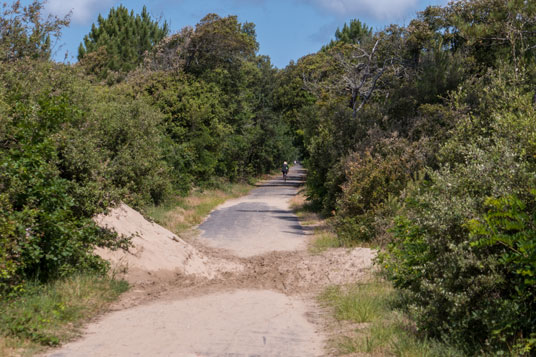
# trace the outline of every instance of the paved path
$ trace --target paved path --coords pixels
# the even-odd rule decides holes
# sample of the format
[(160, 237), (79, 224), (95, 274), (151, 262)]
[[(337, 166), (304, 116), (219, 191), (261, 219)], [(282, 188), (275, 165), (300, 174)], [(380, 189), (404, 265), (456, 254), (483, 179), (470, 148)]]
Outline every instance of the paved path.
[(297, 218), (289, 208), (288, 200), (296, 195), (297, 191), (303, 180), (305, 171), (299, 166), (294, 166), (291, 170), (286, 182), (280, 178), (262, 183), (247, 196), (237, 199), (228, 201), (213, 212), (199, 228), (202, 232), (200, 239), (204, 245), (229, 250), (232, 254), (243, 257), (248, 257), (258, 255), (272, 251), (291, 251), (305, 248), (304, 232)]
[(229, 293), (218, 293), (191, 299), (152, 304), (112, 313), (100, 322), (89, 327), (83, 340), (67, 345), (63, 350), (50, 355), (54, 357), (88, 356), (212, 356), (239, 357), (266, 356), (317, 356), (321, 350), (313, 326), (305, 320), (306, 306), (300, 301), (272, 291), (259, 291), (240, 290)]
[[(212, 356), (241, 357), (266, 356), (293, 356), (300, 357), (321, 356), (323, 352), (323, 337), (306, 317), (307, 305), (303, 299), (267, 290), (241, 290), (218, 292), (203, 296), (177, 300), (159, 300), (149, 304), (111, 313), (88, 327), (83, 338), (67, 345), (49, 355), (54, 357), (81, 356)], [(209, 246), (225, 249), (236, 255), (246, 257), (273, 251), (290, 251), (305, 248), (305, 236), (297, 220), (288, 206), (288, 200), (296, 194), (303, 172), (300, 168), (293, 167), (289, 181), (285, 183), (280, 179), (266, 182), (246, 197), (228, 202), (215, 210), (200, 228), (203, 232), (200, 239)]]

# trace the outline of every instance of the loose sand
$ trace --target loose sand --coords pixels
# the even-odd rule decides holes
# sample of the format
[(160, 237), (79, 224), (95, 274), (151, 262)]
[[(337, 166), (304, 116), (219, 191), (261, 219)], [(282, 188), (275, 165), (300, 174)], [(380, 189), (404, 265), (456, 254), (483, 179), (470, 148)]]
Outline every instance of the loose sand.
[(326, 356), (324, 327), (321, 309), (316, 305), (314, 296), (326, 286), (353, 282), (369, 274), (375, 253), (372, 249), (331, 249), (321, 254), (312, 255), (305, 250), (309, 236), (289, 209), (288, 200), (296, 194), (300, 178), (297, 174), (290, 182), (282, 184), (280, 180), (270, 181), (244, 198), (227, 202), (212, 213), (200, 227), (202, 234), (184, 240), (161, 227), (144, 219), (139, 213), (124, 205), (97, 219), (99, 224), (125, 235), (134, 235), (134, 247), (128, 252), (98, 251), (101, 255), (119, 266), (128, 266), (127, 277), (133, 286), (113, 308), (114, 312), (106, 315), (88, 326), (81, 339), (52, 352), (47, 356)]
[(112, 263), (113, 269), (117, 272), (125, 272), (125, 278), (132, 283), (138, 282), (141, 273), (173, 272), (180, 274), (211, 279), (220, 276), (225, 272), (237, 272), (243, 269), (242, 265), (221, 259), (209, 259), (176, 235), (157, 224), (146, 220), (142, 215), (125, 204), (121, 204), (120, 206), (111, 210), (108, 214), (99, 216), (94, 219), (100, 227), (112, 230), (123, 236), (132, 237), (132, 246), (128, 251), (120, 250), (112, 251), (108, 249), (97, 249), (97, 254)]

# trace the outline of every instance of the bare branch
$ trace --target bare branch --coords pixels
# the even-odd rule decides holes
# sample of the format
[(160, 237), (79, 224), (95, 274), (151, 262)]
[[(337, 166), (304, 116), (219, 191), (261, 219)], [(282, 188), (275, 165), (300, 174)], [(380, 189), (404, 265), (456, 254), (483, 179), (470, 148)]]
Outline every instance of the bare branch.
[[(403, 43), (395, 43), (395, 48), (388, 42), (386, 38), (377, 38), (374, 43), (370, 43), (371, 46), (361, 45), (354, 45), (349, 52), (347, 47), (340, 52), (334, 53), (331, 58), (335, 59), (334, 66), (330, 69), (339, 74), (332, 74), (327, 79), (317, 75), (317, 79), (309, 78), (304, 74), (303, 78), (304, 82), (304, 87), (308, 90), (317, 93), (328, 91), (333, 91), (337, 93), (350, 93), (350, 107), (352, 108), (354, 116), (367, 104), (372, 96), (379, 88), (381, 82), (381, 78), (389, 71), (399, 75), (404, 67), (400, 55), (403, 51), (397, 46), (403, 46)], [(388, 46), (381, 46), (384, 42)], [(379, 58), (381, 53), (381, 57), (387, 56), (387, 58)]]

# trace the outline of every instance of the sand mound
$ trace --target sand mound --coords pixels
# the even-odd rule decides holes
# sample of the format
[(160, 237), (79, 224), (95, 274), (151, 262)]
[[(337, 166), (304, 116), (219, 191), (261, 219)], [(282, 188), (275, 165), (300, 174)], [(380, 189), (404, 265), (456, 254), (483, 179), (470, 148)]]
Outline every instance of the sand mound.
[(340, 248), (333, 248), (317, 255), (310, 255), (307, 251), (297, 252), (275, 252), (260, 256), (251, 258), (245, 272), (240, 279), (251, 286), (266, 289), (275, 289), (287, 293), (295, 293), (320, 290), (328, 286), (353, 283), (362, 279), (370, 274), (376, 254), (374, 250), (366, 248), (356, 248), (352, 249)]
[(221, 273), (242, 271), (243, 267), (236, 263), (220, 259), (209, 259), (203, 254), (171, 232), (159, 225), (148, 221), (140, 213), (122, 203), (119, 207), (113, 209), (106, 215), (99, 215), (94, 220), (100, 227), (115, 231), (120, 235), (133, 236), (132, 241), (133, 245), (128, 251), (122, 250), (112, 251), (108, 249), (97, 248), (96, 254), (111, 262), (115, 271), (127, 268), (127, 279), (130, 271), (144, 271), (150, 273), (160, 271), (171, 271), (181, 274), (211, 279), (219, 277)]

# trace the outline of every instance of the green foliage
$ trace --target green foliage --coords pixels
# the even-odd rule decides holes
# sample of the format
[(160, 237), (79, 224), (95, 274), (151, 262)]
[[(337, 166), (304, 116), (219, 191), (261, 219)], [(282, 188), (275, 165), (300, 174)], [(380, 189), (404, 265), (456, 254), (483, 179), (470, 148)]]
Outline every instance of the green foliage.
[(2, 237), (0, 249), (2, 259), (0, 266), (2, 270), (0, 284), (0, 289), (4, 290), (19, 283), (21, 277), (34, 276), (44, 279), (57, 275), (65, 275), (77, 270), (104, 268), (102, 262), (92, 255), (92, 247), (103, 244), (110, 240), (110, 235), (99, 230), (91, 220), (77, 210), (76, 201), (72, 195), (72, 184), (62, 177), (56, 165), (59, 160), (58, 151), (50, 135), (55, 132), (68, 114), (69, 108), (64, 106), (61, 98), (56, 101), (43, 98), (37, 111), (22, 103), (17, 103), (12, 124), (3, 135), (5, 145), (0, 155), (0, 166), (2, 170), (0, 177), (0, 199), (2, 203)]
[[(346, 166), (350, 156), (365, 157), (367, 152), (385, 152), (381, 145), (396, 137), (408, 141), (404, 149), (399, 149), (398, 155), (412, 157), (411, 141), (425, 140), (420, 144), (431, 147), (418, 154), (418, 164), (410, 166), (401, 173), (389, 174), (390, 160), (396, 161), (392, 155), (385, 160), (384, 177), (380, 177), (379, 169), (376, 176), (377, 182), (368, 189), (375, 198), (373, 203), (364, 207), (369, 218), (362, 224), (356, 222), (366, 217), (356, 217), (351, 210), (340, 209), (341, 222), (348, 240), (371, 239), (378, 231), (372, 228), (374, 207), (397, 196), (407, 181), (422, 166), (431, 162), (438, 143), (425, 137), (429, 132), (439, 139), (446, 132), (452, 116), (438, 111), (433, 105), (438, 102), (438, 96), (452, 88), (458, 81), (455, 58), (451, 56), (430, 56), (416, 67), (411, 66), (414, 56), (411, 49), (409, 31), (394, 26), (381, 33), (371, 35), (367, 40), (355, 45), (338, 45), (302, 60), (299, 65), (306, 80), (305, 85), (317, 96), (315, 106), (302, 107), (296, 116), (298, 120), (306, 150), (307, 164), (309, 171), (307, 183), (309, 197), (327, 213), (337, 213), (337, 200), (344, 195), (341, 189), (353, 173), (359, 175), (357, 169), (347, 173)], [(450, 81), (439, 81), (431, 69), (440, 64), (453, 72), (440, 74)], [(364, 169), (362, 178), (368, 174), (366, 170), (375, 170), (376, 162), (384, 155), (378, 154), (370, 160), (369, 169)], [(379, 182), (396, 182), (397, 189), (383, 189)], [(435, 95), (428, 90), (428, 86), (438, 88)], [(433, 119), (422, 114), (432, 112)], [(442, 122), (434, 121), (442, 116)]]
[(335, 37), (336, 41), (340, 41), (346, 43), (352, 43), (357, 44), (362, 42), (365, 37), (371, 36), (372, 32), (372, 28), (361, 22), (357, 19), (351, 19), (349, 25), (345, 23), (342, 30), (337, 29), (335, 33)]
[(275, 83), (271, 98), (272, 102), (273, 110), (281, 115), (282, 121), (287, 124), (290, 128), (293, 145), (298, 151), (298, 157), (305, 158), (307, 154), (304, 141), (304, 120), (307, 120), (300, 112), (303, 108), (311, 106), (315, 101), (314, 96), (304, 88), (302, 79), (300, 75), (301, 68), (297, 64), (291, 63), (284, 69), (275, 73)]
[(153, 105), (159, 108), (165, 117), (165, 127), (168, 138), (166, 160), (174, 169), (177, 181), (181, 183), (183, 190), (188, 190), (193, 184), (210, 185), (215, 177), (224, 177), (233, 181), (246, 180), (252, 176), (268, 172), (285, 160), (290, 160), (296, 156), (292, 144), (293, 137), (289, 125), (273, 110), (272, 95), (275, 84), (275, 72), (267, 56), (255, 56), (257, 45), (253, 24), (238, 22), (236, 16), (221, 17), (210, 13), (194, 28), (185, 28), (181, 32), (163, 40), (147, 58), (144, 65), (147, 71), (138, 73), (130, 79), (152, 98)]
[(116, 72), (123, 75), (137, 67), (142, 62), (144, 54), (149, 51), (169, 33), (167, 22), (162, 24), (152, 19), (144, 5), (141, 14), (136, 15), (121, 4), (118, 8), (112, 8), (106, 19), (99, 15), (97, 25), (93, 24), (90, 33), (84, 37), (83, 43), (79, 45), (78, 59), (88, 74), (94, 74), (100, 79), (108, 78), (112, 72)]
[(429, 154), (426, 149), (428, 142), (423, 140), (412, 144), (406, 140), (397, 138), (390, 138), (378, 142), (372, 153), (368, 151), (363, 154), (354, 153), (348, 157), (345, 166), (345, 182), (342, 186), (342, 192), (337, 201), (337, 215), (334, 223), (341, 241), (347, 244), (375, 240), (379, 242), (385, 238), (385, 229), (391, 216), (398, 207), (396, 199), (416, 173), (426, 165)]
[[(98, 203), (103, 194), (96, 183), (90, 184), (92, 177), (83, 177), (88, 167), (84, 167), (85, 162), (77, 162), (77, 177), (72, 176), (68, 168), (71, 164), (61, 144), (61, 139), (68, 141), (76, 138), (66, 135), (66, 128), (80, 120), (80, 112), (66, 96), (52, 96), (45, 92), (33, 101), (17, 99), (7, 117), (6, 130), (1, 134), (2, 150), (0, 154), (0, 165), (2, 169), (0, 176), (0, 195), (2, 203), (2, 237), (0, 249), (2, 273), (1, 286), (2, 290), (18, 284), (25, 277), (37, 277), (44, 280), (54, 277), (67, 275), (77, 270), (104, 269), (103, 262), (93, 255), (93, 248), (98, 245), (116, 245), (114, 236), (97, 228), (90, 218), (111, 203), (106, 200)], [(88, 138), (82, 136), (80, 145)]]
[(190, 38), (190, 43), (187, 49), (187, 56), (185, 66), (186, 71), (196, 74), (200, 74), (217, 68), (225, 70), (232, 74), (239, 69), (243, 61), (254, 56), (258, 48), (258, 44), (256, 41), (256, 35), (253, 24), (249, 23), (240, 24), (235, 16), (228, 16), (223, 18), (215, 14), (207, 14), (196, 26), (195, 31)]
[(302, 120), (307, 123), (304, 133), (304, 142), (310, 158), (306, 159), (308, 171), (307, 182), (308, 195), (312, 201), (313, 205), (321, 207), (324, 213), (328, 214), (335, 209), (336, 200), (341, 190), (340, 186), (345, 180), (341, 169), (345, 155), (354, 148), (355, 143), (364, 136), (361, 130), (363, 123), (362, 119), (353, 117), (352, 109), (340, 103), (330, 103), (315, 113), (314, 107), (303, 109), (301, 114), (308, 118)]
[(146, 58), (145, 67), (152, 70), (159, 70), (170, 71), (181, 70), (196, 76), (204, 76), (204, 80), (211, 81), (217, 78), (221, 79), (222, 74), (228, 82), (232, 83), (235, 78), (229, 76), (238, 75), (238, 81), (241, 77), (240, 70), (245, 61), (254, 59), (258, 46), (254, 24), (247, 22), (243, 24), (238, 21), (236, 16), (221, 17), (216, 14), (208, 14), (194, 27), (185, 27), (178, 33), (164, 39)]
[(3, 67), (0, 73), (2, 80), (2, 130), (0, 134), (0, 200), (2, 208), (0, 215), (1, 236), (0, 243), (0, 291), (10, 292), (26, 280), (35, 278), (43, 280), (69, 275), (77, 271), (95, 270), (102, 271), (107, 266), (92, 252), (97, 245), (115, 247), (126, 244), (126, 240), (116, 240), (115, 235), (99, 229), (91, 218), (121, 199), (133, 204), (161, 201), (169, 191), (170, 185), (167, 166), (162, 160), (162, 132), (158, 125), (161, 119), (160, 115), (141, 100), (133, 101), (118, 91), (94, 88), (88, 81), (79, 78), (74, 70), (46, 63), (20, 61)]
[(325, 50), (335, 46), (338, 43), (355, 44), (359, 44), (371, 37), (372, 33), (372, 27), (368, 27), (368, 26), (357, 19), (351, 19), (349, 25), (344, 23), (342, 30), (338, 28), (335, 33), (335, 40), (330, 41), (330, 43), (322, 48), (322, 50)]
[[(96, 90), (89, 109), (86, 126), (81, 128), (74, 128), (66, 135), (72, 135), (74, 145), (65, 148), (64, 156), (66, 165), (71, 165), (71, 173), (79, 172), (79, 165), (83, 160), (82, 156), (94, 151), (91, 164), (95, 170), (94, 174), (99, 175), (101, 180), (105, 182), (106, 191), (118, 190), (122, 199), (131, 204), (138, 205), (149, 202), (159, 203), (169, 194), (172, 188), (170, 183), (171, 173), (169, 168), (164, 159), (164, 134), (160, 126), (162, 118), (159, 112), (149, 106), (142, 98), (133, 100), (123, 94), (123, 89), (120, 87), (112, 90)], [(99, 179), (95, 176), (91, 179)], [(73, 167), (78, 164), (78, 168)]]
[(36, 283), (28, 283), (23, 286), (22, 291), (17, 299), (7, 299), (0, 302), (0, 308), (3, 312), (0, 316), (0, 334), (20, 339), (25, 339), (44, 346), (54, 346), (71, 338), (77, 333), (77, 329), (84, 320), (96, 313), (102, 311), (107, 304), (115, 299), (129, 287), (125, 281), (118, 281), (100, 277), (79, 275), (68, 279), (62, 279), (50, 284), (43, 285)]
[(457, 31), (447, 31), (447, 38), (474, 59), (477, 65), (484, 68), (496, 65), (507, 58), (516, 68), (520, 69), (534, 61), (534, 46), (536, 39), (534, 32), (536, 28), (536, 7), (533, 2), (520, 0), (510, 0), (506, 1), (492, 0), (469, 1), (465, 0), (451, 5), (444, 10), (446, 19), (445, 28), (454, 27)]
[[(536, 305), (536, 217), (533, 200), (528, 205), (515, 196), (509, 196), (501, 198), (485, 200), (488, 210), (483, 216), (483, 220), (473, 219), (467, 223), (472, 246), (479, 250), (489, 251), (497, 259), (496, 268), (506, 283), (501, 292), (502, 301), (500, 313), (494, 315), (490, 329), (493, 337), (505, 342), (518, 339), (514, 347), (517, 351), (528, 353), (535, 347), (536, 332), (534, 328), (536, 321), (535, 311)], [(518, 316), (509, 313), (513, 309)]]
[(62, 19), (54, 16), (49, 16), (45, 19), (42, 19), (43, 13), (43, 1), (35, 0), (26, 6), (22, 6), (20, 1), (15, 1), (10, 4), (4, 2), (1, 4), (2, 10), (0, 13), (0, 62), (12, 62), (23, 58), (42, 59), (49, 59), (51, 52), (51, 44), (52, 38), (59, 39), (62, 28), (69, 25), (69, 15)]
[[(529, 353), (533, 347), (534, 321), (534, 288), (529, 277), (532, 272), (534, 238), (532, 217), (534, 205), (530, 192), (535, 185), (534, 138), (535, 129), (534, 122), (535, 114), (530, 95), (518, 82), (513, 85), (509, 81), (514, 74), (499, 72), (492, 73), (469, 89), (470, 96), (458, 95), (456, 101), (469, 100), (478, 104), (472, 113), (459, 120), (449, 140), (442, 145), (439, 157), (441, 164), (438, 170), (428, 170), (428, 179), (408, 186), (406, 204), (393, 229), (393, 240), (382, 260), (390, 277), (406, 298), (408, 310), (415, 319), (419, 328), (428, 334), (458, 343), (471, 354), (480, 350), (509, 352), (514, 354)], [(475, 95), (475, 87), (480, 90)]]

